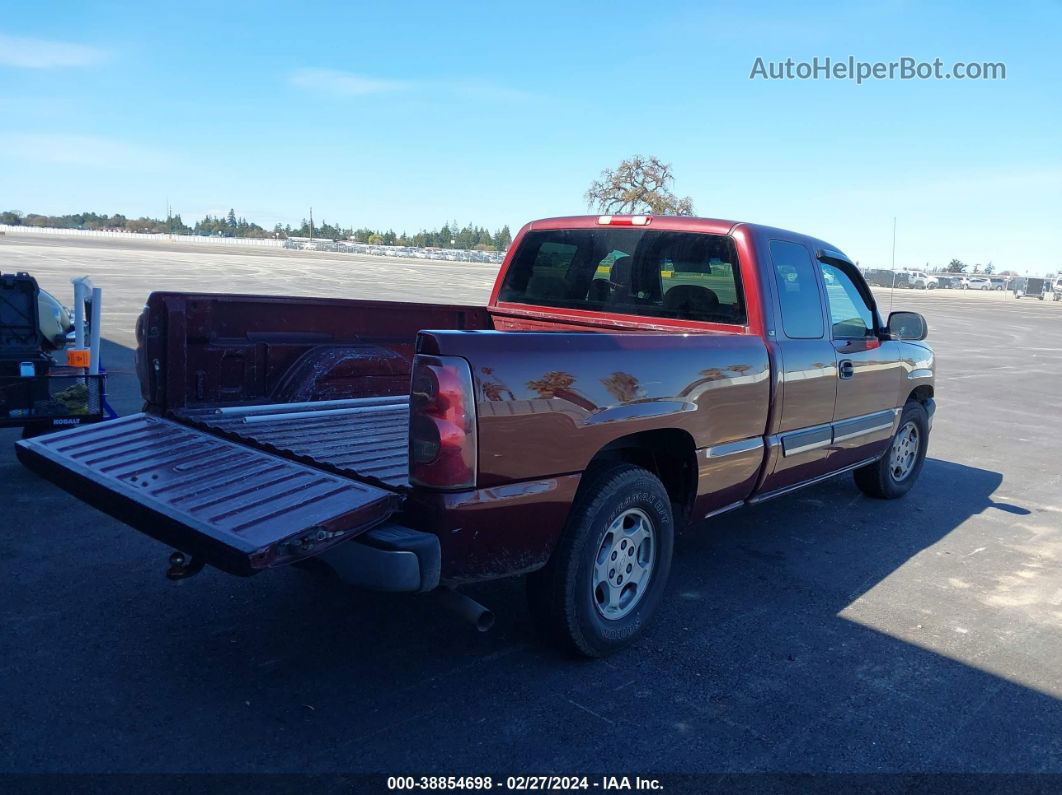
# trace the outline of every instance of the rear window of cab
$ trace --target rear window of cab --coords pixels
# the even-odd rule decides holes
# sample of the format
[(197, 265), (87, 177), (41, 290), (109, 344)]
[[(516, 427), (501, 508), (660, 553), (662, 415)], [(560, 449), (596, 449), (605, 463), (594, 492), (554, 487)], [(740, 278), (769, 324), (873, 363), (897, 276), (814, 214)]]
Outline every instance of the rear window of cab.
[(747, 320), (734, 242), (727, 236), (700, 233), (621, 228), (536, 231), (525, 235), (510, 264), (498, 296), (500, 302), (741, 325)]

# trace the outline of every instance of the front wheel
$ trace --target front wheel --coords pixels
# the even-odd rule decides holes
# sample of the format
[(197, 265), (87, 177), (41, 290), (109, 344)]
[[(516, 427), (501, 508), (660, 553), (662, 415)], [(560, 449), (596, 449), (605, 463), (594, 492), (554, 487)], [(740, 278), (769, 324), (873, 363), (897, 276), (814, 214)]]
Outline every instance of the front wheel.
[(643, 468), (622, 464), (587, 474), (560, 540), (547, 565), (528, 577), (528, 604), (536, 624), (544, 634), (577, 653), (590, 657), (604, 657), (630, 644), (643, 632), (655, 613), (665, 589), (670, 570), (674, 536), (674, 527), (669, 495), (658, 478)]
[(922, 404), (912, 400), (906, 404), (901, 414), (897, 429), (884, 455), (877, 461), (855, 470), (853, 474), (856, 485), (869, 496), (881, 499), (895, 499), (907, 493), (917, 480), (924, 462), (928, 444), (928, 416)]

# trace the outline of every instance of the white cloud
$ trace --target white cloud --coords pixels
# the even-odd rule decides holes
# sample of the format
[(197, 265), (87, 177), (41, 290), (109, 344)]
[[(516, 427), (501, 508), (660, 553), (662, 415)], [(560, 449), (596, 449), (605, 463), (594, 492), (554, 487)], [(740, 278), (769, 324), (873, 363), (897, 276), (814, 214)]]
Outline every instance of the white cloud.
[(349, 97), (385, 94), (409, 91), (429, 91), (465, 98), (498, 102), (518, 102), (528, 99), (529, 95), (525, 92), (505, 87), (488, 80), (476, 79), (426, 80), (421, 81), (384, 79), (332, 69), (302, 68), (289, 75), (288, 83), (295, 87), (322, 94), (338, 97)]
[(106, 50), (86, 45), (74, 43), (25, 37), (12, 36), (0, 33), (0, 65), (24, 68), (41, 69), (91, 66), (109, 59), (109, 54)]
[(303, 68), (295, 71), (289, 78), (289, 83), (296, 87), (336, 96), (358, 96), (403, 91), (412, 88), (415, 84), (405, 81), (379, 79), (342, 71), (326, 69)]
[(98, 137), (57, 133), (0, 133), (0, 159), (10, 158), (41, 163), (92, 167), (119, 170), (148, 171), (161, 171), (173, 164), (170, 156), (162, 151), (114, 139)]
[(516, 103), (530, 99), (532, 95), (518, 89), (513, 89), (485, 80), (456, 80), (437, 84), (444, 90), (448, 90), (463, 97), (488, 101), (507, 103)]

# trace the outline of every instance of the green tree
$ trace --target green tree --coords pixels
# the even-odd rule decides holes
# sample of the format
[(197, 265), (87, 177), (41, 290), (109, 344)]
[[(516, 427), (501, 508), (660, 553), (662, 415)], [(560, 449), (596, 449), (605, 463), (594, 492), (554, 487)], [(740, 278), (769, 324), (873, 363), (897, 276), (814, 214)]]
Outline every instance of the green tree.
[(952, 259), (949, 263), (946, 269), (948, 273), (959, 274), (964, 273), (967, 266), (966, 264), (957, 259)]
[(506, 225), (493, 236), (493, 244), (497, 250), (504, 251), (508, 249), (512, 242), (512, 238), (509, 227)]

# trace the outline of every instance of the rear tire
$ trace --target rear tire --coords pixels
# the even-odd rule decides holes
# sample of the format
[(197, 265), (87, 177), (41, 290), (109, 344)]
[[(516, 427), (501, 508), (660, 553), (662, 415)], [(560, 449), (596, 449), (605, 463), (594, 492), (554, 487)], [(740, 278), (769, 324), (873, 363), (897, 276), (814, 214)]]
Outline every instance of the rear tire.
[(923, 465), (928, 445), (928, 416), (922, 404), (912, 400), (906, 404), (901, 414), (897, 429), (885, 453), (878, 461), (855, 470), (853, 474), (856, 485), (867, 495), (880, 499), (895, 499), (907, 493), (915, 483)]
[(674, 537), (674, 524), (669, 496), (660, 480), (647, 470), (631, 465), (622, 464), (587, 473), (561, 538), (546, 567), (529, 576), (527, 586), (529, 608), (536, 625), (547, 638), (586, 657), (602, 657), (628, 646), (641, 635), (657, 610), (669, 577)]

